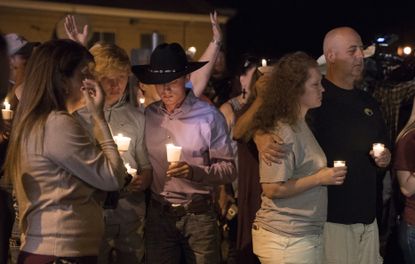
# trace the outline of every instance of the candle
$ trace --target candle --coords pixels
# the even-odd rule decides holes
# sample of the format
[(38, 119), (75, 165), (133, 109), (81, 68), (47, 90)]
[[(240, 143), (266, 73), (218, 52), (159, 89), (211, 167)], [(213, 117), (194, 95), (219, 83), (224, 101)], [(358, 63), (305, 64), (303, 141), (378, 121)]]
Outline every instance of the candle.
[(375, 143), (372, 145), (372, 149), (375, 157), (379, 157), (384, 150), (385, 148), (384, 144), (380, 143)]
[(129, 163), (126, 163), (124, 166), (126, 167), (128, 175), (129, 173), (133, 178), (137, 177), (137, 169), (132, 168)]
[(130, 137), (124, 137), (120, 132), (118, 135), (113, 137), (115, 142), (117, 145), (119, 151), (127, 151), (130, 143), (131, 139)]
[(342, 167), (346, 166), (346, 161), (340, 160), (337, 160), (333, 161), (333, 166), (336, 167)]
[(144, 104), (145, 102), (145, 97), (140, 97), (139, 100), (140, 104)]
[(179, 162), (180, 160), (181, 153), (182, 149), (182, 147), (178, 146), (173, 145), (175, 144), (166, 144), (167, 157), (167, 161), (170, 162)]
[(13, 117), (13, 111), (9, 108), (11, 108), (11, 106), (7, 99), (5, 99), (4, 103), (5, 109), (2, 109), (2, 116), (3, 120), (11, 120)]
[(262, 59), (262, 62), (261, 60), (262, 67), (266, 67), (267, 65), (267, 60), (266, 59)]

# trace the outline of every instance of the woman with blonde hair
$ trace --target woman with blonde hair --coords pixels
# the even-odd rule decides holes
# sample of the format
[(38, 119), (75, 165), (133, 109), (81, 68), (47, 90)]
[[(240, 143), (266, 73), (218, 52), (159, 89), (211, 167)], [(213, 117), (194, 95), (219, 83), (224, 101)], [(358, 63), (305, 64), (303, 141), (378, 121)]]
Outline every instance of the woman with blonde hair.
[(269, 166), (260, 159), (260, 180), (262, 188), (262, 204), (256, 215), (252, 230), (254, 252), (259, 258), (262, 263), (322, 263), (322, 233), (327, 211), (327, 192), (326, 185), (341, 185), (345, 179), (346, 167), (327, 168), (326, 157), (309, 128), (305, 120), (305, 116), (308, 110), (320, 106), (324, 89), (321, 84), (321, 76), (316, 61), (301, 51), (283, 56), (275, 65), (262, 97), (262, 103), (256, 115), (254, 127), (268, 133), (276, 133), (289, 147), (286, 159), (282, 160), (280, 164), (274, 163)]
[(399, 183), (402, 194), (406, 197), (404, 209), (401, 218), (399, 230), (399, 243), (402, 249), (405, 261), (405, 263), (415, 263), (415, 153), (415, 96), (411, 115), (407, 123), (398, 136), (396, 140), (395, 153), (393, 167)]
[[(104, 229), (101, 205), (101, 191), (115, 191), (124, 186), (127, 174), (112, 137), (103, 113), (104, 95), (99, 85), (93, 80), (89, 79), (89, 65), (94, 62), (92, 55), (82, 46), (72, 40), (53, 40), (40, 45), (29, 61), (25, 75), (25, 86), (15, 118), (6, 161), (5, 174), (12, 180), (18, 201), (22, 242), (18, 263), (50, 263), (54, 262), (77, 263), (95, 263)], [(78, 122), (71, 114), (86, 104), (92, 116), (94, 143)]]

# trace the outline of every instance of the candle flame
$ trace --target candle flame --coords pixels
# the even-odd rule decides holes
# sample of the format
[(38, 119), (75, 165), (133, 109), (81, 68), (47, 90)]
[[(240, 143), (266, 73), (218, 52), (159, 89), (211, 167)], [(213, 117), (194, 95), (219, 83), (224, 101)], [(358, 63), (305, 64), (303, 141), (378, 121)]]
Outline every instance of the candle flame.
[(4, 102), (5, 110), (10, 110), (11, 105), (10, 104), (8, 101), (7, 97)]

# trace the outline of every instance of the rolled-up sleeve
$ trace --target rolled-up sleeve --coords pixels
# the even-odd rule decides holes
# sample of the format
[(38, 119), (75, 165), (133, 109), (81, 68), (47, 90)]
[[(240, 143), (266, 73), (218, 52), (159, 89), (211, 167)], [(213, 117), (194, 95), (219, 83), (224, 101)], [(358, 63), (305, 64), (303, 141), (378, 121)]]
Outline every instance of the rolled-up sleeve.
[(231, 140), (227, 132), (227, 126), (224, 117), (218, 112), (214, 114), (212, 122), (206, 125), (211, 126), (204, 130), (210, 143), (209, 150), (210, 166), (192, 165), (193, 173), (193, 181), (209, 184), (220, 184), (229, 183), (236, 179), (236, 170), (231, 144)]

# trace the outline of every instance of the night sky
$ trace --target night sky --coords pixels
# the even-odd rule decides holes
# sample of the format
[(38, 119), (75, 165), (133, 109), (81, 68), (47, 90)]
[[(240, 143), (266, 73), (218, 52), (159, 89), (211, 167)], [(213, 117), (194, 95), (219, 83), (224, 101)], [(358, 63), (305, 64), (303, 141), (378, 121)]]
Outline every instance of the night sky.
[(298, 50), (302, 50), (317, 58), (322, 52), (322, 43), (325, 33), (334, 27), (347, 25), (356, 29), (362, 37), (364, 44), (370, 45), (378, 35), (393, 33), (399, 35), (399, 43), (415, 44), (415, 1), (388, 1), (389, 5), (380, 1), (339, 1), (333, 0), (329, 2), (312, 0), (293, 0), (284, 2), (275, 0), (210, 0), (213, 5), (225, 7), (231, 7), (237, 10), (236, 15), (230, 19), (225, 28), (228, 61), (232, 65), (241, 54), (248, 52), (260, 57), (277, 58), (286, 53)]

